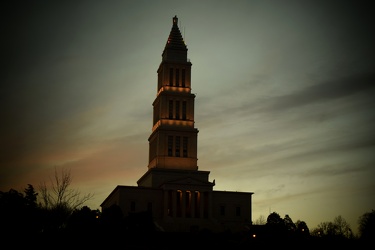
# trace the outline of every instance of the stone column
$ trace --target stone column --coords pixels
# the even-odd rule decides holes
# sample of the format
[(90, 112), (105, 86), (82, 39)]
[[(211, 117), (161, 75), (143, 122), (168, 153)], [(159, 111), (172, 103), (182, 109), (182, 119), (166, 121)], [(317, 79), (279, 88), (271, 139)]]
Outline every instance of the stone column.
[(191, 192), (191, 197), (190, 212), (191, 218), (195, 218), (195, 204), (196, 194), (194, 190), (192, 191)]
[(177, 212), (177, 206), (176, 195), (176, 191), (174, 190), (172, 190), (172, 217), (175, 218), (176, 218)]
[(181, 190), (181, 217), (184, 218), (186, 217), (186, 192), (185, 190)]

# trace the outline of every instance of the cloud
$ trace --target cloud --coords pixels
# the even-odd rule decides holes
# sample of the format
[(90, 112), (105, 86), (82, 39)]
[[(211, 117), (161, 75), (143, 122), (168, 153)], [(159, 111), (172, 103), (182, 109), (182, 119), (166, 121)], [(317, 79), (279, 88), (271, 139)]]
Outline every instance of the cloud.
[(347, 78), (333, 80), (329, 82), (318, 83), (295, 92), (290, 94), (281, 96), (277, 96), (273, 98), (272, 103), (265, 108), (267, 110), (271, 110), (274, 112), (283, 111), (292, 108), (298, 108), (307, 105), (329, 101), (333, 101), (334, 100), (364, 92), (375, 92), (375, 73), (370, 73), (357, 76), (345, 77)]
[[(223, 89), (218, 95), (223, 97), (225, 101), (232, 100), (222, 112), (226, 113), (231, 111), (238, 112), (248, 110), (258, 112), (275, 112), (284, 111), (293, 108), (297, 108), (317, 103), (332, 101), (357, 94), (362, 93), (367, 93), (369, 99), (375, 90), (375, 72), (370, 72), (361, 74), (344, 77), (340, 77), (322, 82), (316, 82), (304, 87), (305, 83), (301, 83), (301, 89), (298, 82), (293, 82), (293, 88), (287, 88), (290, 92), (283, 94), (284, 90), (283, 85), (275, 86), (281, 90), (277, 92), (277, 89), (269, 89), (270, 83), (266, 82), (270, 79), (265, 76), (256, 78), (248, 84), (236, 84), (229, 89)], [(210, 100), (208, 97), (205, 101), (209, 103), (215, 99), (212, 96)], [(219, 107), (225, 108), (225, 104)], [(306, 81), (311, 83), (311, 80)]]
[(327, 165), (317, 166), (317, 167), (306, 170), (300, 173), (301, 177), (310, 177), (308, 178), (315, 177), (319, 177), (319, 178), (323, 177), (336, 176), (341, 175), (341, 176), (345, 175), (349, 175), (358, 173), (362, 173), (365, 171), (357, 166), (350, 165), (348, 164), (344, 165), (340, 165), (334, 164), (336, 165)]

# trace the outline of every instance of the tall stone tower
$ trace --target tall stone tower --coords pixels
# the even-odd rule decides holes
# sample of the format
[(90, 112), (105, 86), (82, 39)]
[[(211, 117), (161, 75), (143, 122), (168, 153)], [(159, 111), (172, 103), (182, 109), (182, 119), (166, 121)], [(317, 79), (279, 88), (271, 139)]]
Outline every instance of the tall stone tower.
[(137, 182), (139, 186), (150, 187), (159, 187), (167, 181), (178, 178), (197, 178), (203, 181), (212, 189), (213, 183), (208, 182), (208, 171), (198, 171), (197, 144), (198, 130), (195, 126), (194, 115), (194, 108), (195, 94), (191, 93), (191, 70), (192, 64), (187, 57), (187, 47), (184, 41), (178, 26), (178, 19), (175, 15), (172, 20), (172, 27), (162, 54), (162, 60), (157, 71), (157, 80), (156, 97), (153, 103), (153, 123), (152, 132), (148, 139), (149, 143), (149, 159), (148, 170)]
[(251, 206), (252, 192), (214, 191), (215, 181), (209, 182), (209, 171), (198, 170), (197, 145), (198, 130), (194, 125), (194, 107), (195, 95), (191, 93), (191, 63), (187, 57), (187, 48), (178, 26), (178, 17), (174, 16), (171, 30), (162, 54), (162, 60), (157, 71), (157, 80), (156, 97), (153, 103), (153, 115), (152, 132), (148, 139), (149, 143), (149, 159), (146, 173), (137, 182), (138, 186), (130, 186), (118, 185), (104, 201), (101, 206), (104, 211), (114, 206), (119, 206), (124, 216), (146, 212), (152, 215), (153, 222), (160, 230), (170, 232), (185, 232), (206, 229), (214, 231), (224, 231), (228, 230), (241, 231), (251, 223)]
[(194, 126), (194, 103), (195, 95), (191, 93), (191, 63), (187, 58), (187, 49), (178, 26), (178, 19), (175, 15), (173, 18), (173, 25), (162, 55), (162, 61), (157, 71), (158, 75), (157, 92), (156, 98), (153, 103), (153, 124), (152, 133), (149, 138), (149, 163), (148, 168), (180, 169), (191, 170), (197, 170), (197, 137), (198, 131)]

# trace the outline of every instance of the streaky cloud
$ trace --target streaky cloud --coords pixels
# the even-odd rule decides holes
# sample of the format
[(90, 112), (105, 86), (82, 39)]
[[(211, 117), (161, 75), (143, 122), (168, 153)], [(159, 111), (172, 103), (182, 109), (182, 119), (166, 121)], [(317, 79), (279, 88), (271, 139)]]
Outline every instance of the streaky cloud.
[(319, 177), (324, 176), (326, 177), (331, 176), (344, 175), (348, 175), (356, 173), (362, 173), (366, 170), (365, 169), (355, 166), (347, 164), (343, 166), (343, 165), (338, 166), (337, 164), (333, 165), (324, 165), (313, 168), (301, 173), (302, 177), (310, 177), (315, 176)]
[(343, 78), (339, 78), (327, 82), (323, 82), (312, 85), (292, 93), (272, 98), (270, 103), (264, 107), (260, 107), (260, 111), (272, 110), (274, 112), (281, 111), (304, 106), (316, 103), (330, 101), (353, 95), (359, 93), (367, 93), (375, 91), (375, 73), (369, 73), (360, 75), (350, 76)]

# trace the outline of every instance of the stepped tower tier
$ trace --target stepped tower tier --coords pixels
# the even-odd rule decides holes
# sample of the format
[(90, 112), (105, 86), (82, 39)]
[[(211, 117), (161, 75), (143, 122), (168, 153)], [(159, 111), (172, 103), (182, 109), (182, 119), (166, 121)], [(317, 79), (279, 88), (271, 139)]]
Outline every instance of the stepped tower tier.
[(157, 71), (158, 76), (157, 81), (157, 92), (156, 97), (153, 103), (153, 123), (152, 132), (149, 138), (149, 160), (148, 169), (156, 168), (169, 169), (194, 170), (198, 170), (197, 161), (197, 140), (198, 130), (194, 126), (194, 107), (195, 95), (191, 93), (191, 63), (187, 58), (187, 47), (184, 41), (178, 26), (178, 19), (176, 15), (173, 19), (172, 27), (162, 55), (162, 60)]

